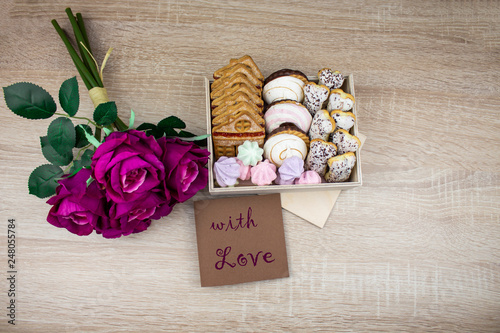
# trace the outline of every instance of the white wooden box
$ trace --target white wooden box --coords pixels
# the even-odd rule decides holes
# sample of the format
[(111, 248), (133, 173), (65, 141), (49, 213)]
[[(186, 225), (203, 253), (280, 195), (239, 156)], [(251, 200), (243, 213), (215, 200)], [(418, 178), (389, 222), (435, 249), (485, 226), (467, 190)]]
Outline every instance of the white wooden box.
[[(264, 194), (288, 192), (310, 191), (333, 190), (344, 190), (354, 188), (362, 185), (361, 159), (359, 149), (356, 153), (356, 164), (353, 169), (349, 180), (341, 183), (331, 183), (296, 185), (276, 185), (258, 186), (254, 185), (249, 181), (243, 181), (239, 180), (239, 184), (233, 187), (219, 187), (215, 182), (215, 178), (213, 170), (213, 161), (214, 151), (212, 137), (208, 137), (208, 149), (211, 154), (211, 158), (208, 163), (209, 173), (209, 192), (214, 195), (249, 194)], [(207, 131), (210, 135), (212, 128), (210, 92), (210, 87), (213, 80), (205, 77), (206, 105), (206, 111)], [(345, 75), (345, 79), (341, 89), (355, 97), (353, 75)], [(357, 104), (357, 100), (352, 110), (356, 118), (356, 122), (349, 132), (358, 137)], [(318, 82), (317, 77), (307, 77), (311, 81)]]

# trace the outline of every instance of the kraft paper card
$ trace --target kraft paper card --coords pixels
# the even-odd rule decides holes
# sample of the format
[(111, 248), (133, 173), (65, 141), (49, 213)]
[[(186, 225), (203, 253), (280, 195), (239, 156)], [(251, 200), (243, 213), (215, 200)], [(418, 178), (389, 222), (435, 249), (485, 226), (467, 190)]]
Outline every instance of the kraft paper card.
[(209, 200), (201, 200), (194, 203), (201, 285), (202, 287), (226, 285), (279, 278), (288, 277), (289, 273), (283, 223), (281, 203), (279, 194), (250, 196)]

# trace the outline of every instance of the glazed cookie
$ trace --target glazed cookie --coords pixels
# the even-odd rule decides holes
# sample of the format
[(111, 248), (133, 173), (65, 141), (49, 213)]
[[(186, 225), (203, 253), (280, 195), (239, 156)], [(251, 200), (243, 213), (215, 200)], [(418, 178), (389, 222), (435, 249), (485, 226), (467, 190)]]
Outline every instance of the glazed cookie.
[(343, 154), (347, 152), (354, 152), (360, 147), (361, 143), (357, 137), (342, 129), (337, 129), (331, 136), (331, 142), (337, 145), (338, 150), (338, 154)]
[(326, 141), (328, 141), (330, 134), (334, 131), (336, 126), (335, 121), (326, 110), (322, 110), (317, 112), (314, 117), (312, 121), (311, 126), (309, 130), (309, 136), (310, 140), (319, 139)]
[(322, 109), (323, 103), (327, 100), (330, 93), (330, 89), (324, 85), (318, 85), (313, 82), (309, 82), (303, 87), (304, 95), (304, 105), (309, 111), (313, 117), (318, 111)]
[(338, 71), (334, 71), (328, 68), (325, 68), (318, 71), (318, 75), (319, 83), (326, 86), (331, 89), (336, 89), (341, 87), (344, 81), (344, 76)]
[(300, 103), (288, 100), (286, 101), (279, 101), (272, 104), (266, 111), (264, 115), (264, 118), (266, 122), (266, 132), (269, 133), (284, 123), (294, 123), (298, 128), (307, 133), (311, 125), (312, 117), (308, 110)]
[(238, 63), (233, 66), (224, 70), (221, 71), (221, 75), (219, 78), (215, 79), (214, 83), (225, 78), (230, 77), (237, 74), (238, 73), (244, 74), (252, 84), (256, 87), (260, 89), (262, 88), (262, 81), (257, 78), (250, 67), (242, 63)]
[(220, 96), (214, 98), (211, 104), (212, 109), (214, 109), (219, 106), (223, 103), (226, 97), (230, 96), (239, 92), (244, 92), (254, 104), (258, 105), (262, 101), (260, 97), (252, 92), (248, 86), (248, 85), (242, 83), (238, 83), (238, 84), (226, 89), (222, 92)]
[(268, 159), (274, 164), (279, 167), (287, 157), (297, 156), (305, 160), (307, 153), (307, 147), (305, 142), (299, 137), (295, 135), (291, 134), (284, 133), (280, 133), (268, 138), (264, 145), (264, 158)]
[(351, 110), (355, 102), (354, 98), (352, 95), (345, 92), (341, 89), (335, 89), (331, 91), (328, 101), (327, 110), (329, 111), (336, 110), (347, 111)]
[[(219, 118), (221, 118), (228, 115), (235, 114), (236, 114), (241, 111), (246, 111), (257, 114), (262, 118), (262, 114), (258, 111), (253, 104), (254, 103), (244, 102), (239, 102), (235, 104), (228, 107), (224, 109), (220, 109), (221, 112), (213, 112), (212, 115), (213, 119), (212, 120), (212, 124), (215, 125), (219, 123), (219, 121), (214, 119)], [(262, 122), (263, 126), (264, 122)]]
[(212, 120), (212, 126), (216, 126), (224, 122), (228, 116), (235, 116), (242, 112), (251, 113), (255, 115), (254, 119), (257, 120), (258, 125), (264, 126), (265, 122), (263, 118), (257, 113), (254, 110), (250, 104), (246, 102), (241, 102), (239, 103), (227, 108), (227, 110), (223, 113), (214, 117)]
[(349, 179), (352, 170), (356, 162), (356, 158), (354, 153), (348, 151), (348, 153), (336, 156), (329, 159), (328, 162), (329, 171), (325, 174), (325, 180), (328, 182), (343, 182)]
[(248, 55), (246, 55), (238, 59), (231, 59), (229, 64), (215, 71), (213, 76), (215, 80), (216, 79), (220, 78), (225, 70), (228, 70), (233, 67), (237, 64), (240, 63), (244, 64), (250, 68), (255, 76), (256, 77), (263, 82), (264, 78), (258, 67), (256, 65), (252, 58)]
[(343, 129), (347, 131), (353, 126), (356, 120), (356, 119), (355, 115), (351, 112), (346, 112), (339, 110), (333, 110), (330, 114), (331, 117), (335, 120), (336, 124), (336, 129)]
[(280, 134), (290, 134), (295, 135), (302, 139), (305, 142), (307, 147), (309, 147), (310, 141), (308, 136), (307, 133), (298, 128), (297, 126), (292, 123), (285, 123), (281, 125), (281, 126), (269, 133), (268, 133), (267, 137), (268, 139), (275, 135)]
[(260, 90), (256, 89), (255, 87), (243, 82), (237, 82), (229, 86), (223, 87), (221, 86), (222, 89), (212, 90), (210, 94), (210, 99), (214, 100), (223, 96), (228, 96), (238, 91), (243, 91), (249, 95), (255, 95), (259, 97), (260, 99), (261, 95)]
[(324, 176), (326, 171), (328, 159), (336, 155), (337, 153), (337, 146), (331, 142), (327, 142), (321, 139), (315, 139), (311, 141), (309, 153), (306, 160), (305, 165), (306, 170), (311, 170), (316, 171), (319, 175)]
[(308, 82), (307, 77), (302, 72), (288, 69), (283, 69), (273, 73), (264, 81), (263, 94), (263, 98), (266, 103), (269, 104), (279, 100), (290, 99), (298, 102), (302, 102), (304, 98), (303, 89), (304, 85)]
[(227, 77), (222, 78), (213, 82), (211, 88), (211, 97), (216, 96), (220, 96), (221, 90), (228, 88), (238, 83), (245, 83), (255, 94), (260, 95), (262, 90), (253, 85), (250, 81), (247, 76), (241, 73), (236, 73), (235, 75)]
[(260, 99), (261, 104), (259, 105), (255, 104), (255, 102), (249, 98), (247, 94), (243, 92), (237, 92), (234, 94), (226, 97), (221, 103), (221, 104), (212, 110), (212, 118), (223, 113), (229, 108), (240, 103), (249, 103), (252, 109), (257, 113), (263, 116), (263, 103)]

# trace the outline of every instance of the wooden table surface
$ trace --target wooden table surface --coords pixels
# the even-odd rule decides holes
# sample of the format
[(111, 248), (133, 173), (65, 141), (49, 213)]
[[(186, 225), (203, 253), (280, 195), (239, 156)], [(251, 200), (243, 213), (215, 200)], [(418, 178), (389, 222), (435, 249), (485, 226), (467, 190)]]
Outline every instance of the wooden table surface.
[[(50, 121), (30, 121), (13, 115), (1, 100), (0, 172), (2, 179), (0, 248), (2, 273), (0, 331), (45, 332), (266, 331), (500, 331), (500, 2), (496, 1), (226, 1), (54, 1), (0, 0), (0, 83), (3, 87), (22, 80), (39, 84), (56, 97), (60, 84), (77, 73), (50, 20), (56, 18), (64, 29), (70, 27), (63, 10), (68, 6), (85, 16), (93, 50), (100, 63), (109, 47), (115, 47), (103, 76), (111, 99), (116, 100), (121, 116), (127, 119), (131, 108), (137, 113), (137, 122), (156, 121), (170, 114), (183, 118), (192, 132), (205, 133), (203, 79), (234, 57), (250, 54), (265, 76), (286, 66), (313, 76), (320, 68), (330, 67), (355, 76), (359, 131), (368, 137), (362, 152), (363, 187), (342, 192), (323, 230), (283, 210), (290, 278), (214, 288), (200, 288), (193, 205), (193, 199), (175, 208), (171, 215), (156, 222), (146, 232), (110, 241), (95, 234), (82, 238), (46, 223), (48, 204), (28, 194), (27, 179), (32, 169), (45, 162), (38, 145)], [(7, 219), (16, 219), (17, 242), (16, 327), (7, 324)], [(80, 113), (91, 116), (91, 100), (82, 94)], [(194, 199), (210, 198), (206, 189)], [(80, 92), (86, 92), (80, 80)]]

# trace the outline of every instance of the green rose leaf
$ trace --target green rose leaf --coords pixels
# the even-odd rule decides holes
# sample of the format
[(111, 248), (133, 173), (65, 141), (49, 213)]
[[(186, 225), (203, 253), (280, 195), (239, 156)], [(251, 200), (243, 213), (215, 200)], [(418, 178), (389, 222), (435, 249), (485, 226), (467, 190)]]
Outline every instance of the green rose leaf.
[(57, 179), (63, 175), (63, 170), (58, 166), (50, 164), (46, 164), (38, 167), (32, 172), (29, 178), (28, 185), (29, 189), (29, 193), (34, 195), (40, 198), (45, 198), (54, 195), (56, 192), (56, 187), (58, 186)]
[(91, 158), (94, 152), (92, 149), (86, 149), (83, 154), (79, 160), (75, 160), (70, 170), (70, 177), (74, 175), (83, 168), (90, 167), (91, 163)]
[(165, 130), (164, 128), (165, 135), (168, 137), (177, 137), (178, 135), (177, 131), (172, 128), (166, 128)]
[(156, 125), (149, 123), (143, 123), (137, 127), (137, 130), (142, 131), (143, 131), (149, 136), (153, 136), (157, 139), (161, 138), (165, 134), (163, 130), (159, 129)]
[[(89, 143), (93, 145), (97, 148), (99, 147), (101, 143), (90, 133), (86, 131), (83, 131), (86, 138)], [(83, 125), (77, 125), (80, 127), (85, 126)]]
[(44, 89), (32, 83), (26, 82), (20, 82), (3, 88), (5, 101), (7, 105), (15, 114), (28, 119), (44, 119), (49, 118), (56, 112), (57, 107), (51, 95)]
[(73, 154), (71, 149), (63, 154), (59, 154), (50, 144), (48, 137), (44, 136), (45, 137), (40, 137), (41, 149), (44, 156), (49, 162), (55, 165), (60, 166), (68, 165), (73, 159)]
[(75, 77), (69, 79), (63, 82), (60, 88), (59, 93), (59, 100), (60, 104), (63, 109), (69, 116), (73, 116), (77, 113), (79, 106), (80, 99), (79, 98), (78, 82), (75, 75)]
[(178, 134), (179, 139), (180, 137), (184, 141), (191, 141), (198, 145), (198, 146), (205, 147), (207, 146), (207, 138), (212, 134), (208, 134), (197, 136), (190, 132), (181, 130)]
[(102, 126), (107, 126), (112, 124), (117, 118), (117, 108), (115, 102), (111, 101), (109, 102), (103, 103), (98, 105), (95, 110), (93, 115), (94, 121), (98, 124)]
[(85, 132), (86, 130), (90, 135), (94, 135), (93, 134), (91, 127), (87, 125), (81, 124), (83, 125), (79, 125), (75, 126), (75, 131), (76, 135), (75, 140), (75, 148), (82, 148), (88, 145), (90, 143), (89, 142), (86, 137)]
[(128, 128), (129, 130), (133, 128), (135, 120), (135, 113), (132, 109), (131, 111), (131, 114), (129, 120), (129, 124)]
[(50, 144), (58, 154), (63, 155), (72, 150), (75, 145), (76, 140), (76, 136), (75, 129), (71, 120), (65, 117), (59, 117), (54, 120), (48, 127), (47, 136)]
[(158, 122), (158, 127), (166, 132), (168, 128), (173, 128), (182, 129), (186, 128), (186, 124), (179, 118), (175, 116), (170, 116)]

